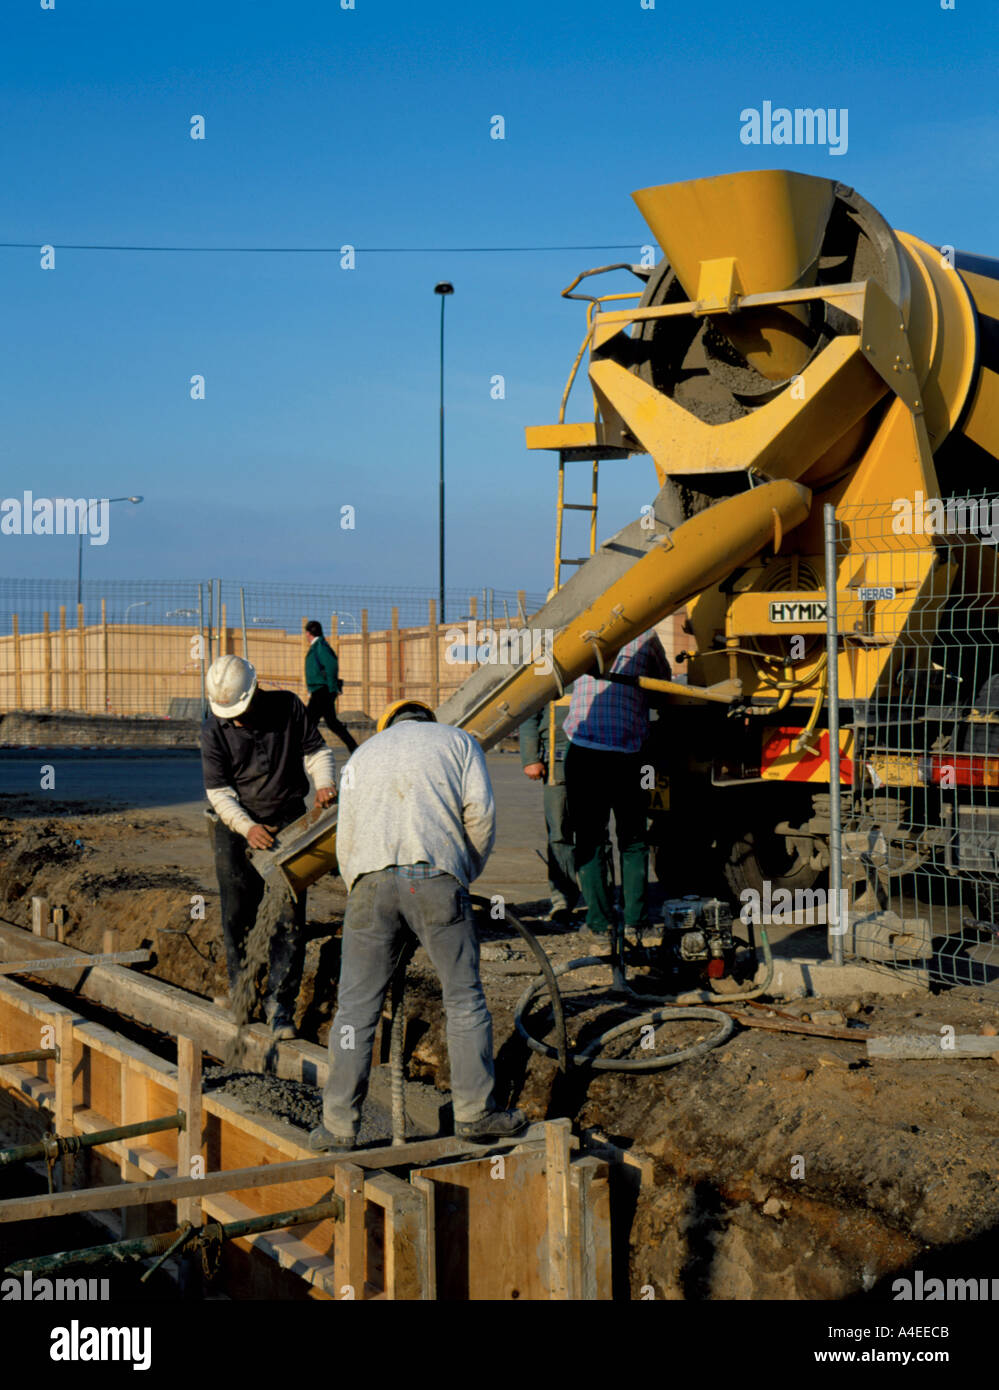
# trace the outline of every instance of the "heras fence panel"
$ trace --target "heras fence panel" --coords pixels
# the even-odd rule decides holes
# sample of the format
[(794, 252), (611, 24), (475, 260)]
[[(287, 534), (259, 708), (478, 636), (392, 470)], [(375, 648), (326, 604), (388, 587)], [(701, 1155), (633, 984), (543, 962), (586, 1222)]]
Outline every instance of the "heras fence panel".
[(840, 777), (844, 811), (841, 863), (851, 903), (845, 950), (878, 965), (928, 981), (984, 986), (999, 980), (999, 495), (938, 499), (917, 496), (836, 509), (840, 724), (849, 736), (849, 775)]

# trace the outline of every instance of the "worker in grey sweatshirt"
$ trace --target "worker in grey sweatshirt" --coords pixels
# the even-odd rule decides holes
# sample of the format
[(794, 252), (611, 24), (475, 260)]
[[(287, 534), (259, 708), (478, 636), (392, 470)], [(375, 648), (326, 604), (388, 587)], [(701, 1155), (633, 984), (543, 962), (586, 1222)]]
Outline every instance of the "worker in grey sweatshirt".
[(495, 838), (495, 806), (485, 758), (475, 739), (455, 727), (437, 724), (428, 705), (408, 699), (391, 704), (379, 722), (379, 732), (352, 755), (341, 776), (337, 840), (338, 865), (349, 891), (343, 926), (338, 1006), (329, 1035), (330, 1070), (323, 1096), (323, 1124), (310, 1135), (310, 1147), (318, 1151), (352, 1149), (367, 1088), (375, 1030), (389, 984), (406, 946), (406, 926), (412, 930), (440, 978), (445, 1009), (456, 1135), (473, 1139), (501, 1138), (519, 1132), (528, 1123), (522, 1112), (498, 1110), (495, 1103), (492, 1025), (479, 974), (479, 947), (467, 889), (485, 865)]

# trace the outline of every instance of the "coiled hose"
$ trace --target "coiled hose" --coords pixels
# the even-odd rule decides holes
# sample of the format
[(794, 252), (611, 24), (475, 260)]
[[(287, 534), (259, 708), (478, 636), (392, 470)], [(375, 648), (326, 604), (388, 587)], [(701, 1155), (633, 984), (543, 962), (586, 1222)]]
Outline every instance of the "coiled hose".
[[(544, 978), (529, 985), (517, 1004), (514, 1017), (516, 1028), (532, 1050), (557, 1061), (561, 1072), (567, 1075), (570, 1063), (598, 1070), (626, 1073), (654, 1072), (703, 1055), (729, 1038), (735, 1022), (719, 1009), (704, 1006), (666, 1007), (670, 996), (651, 997), (637, 994), (624, 983), (622, 992), (633, 1002), (645, 1004), (654, 1003), (656, 1007), (599, 1035), (578, 1052), (571, 1052), (567, 1035), (563, 1000), (558, 985), (558, 979), (574, 970), (608, 964), (614, 969), (616, 981), (621, 979), (614, 956), (591, 956), (575, 959), (555, 968), (534, 935), (507, 906), (504, 914), (525, 941), (538, 961)], [(608, 1041), (648, 1025), (700, 1021), (716, 1023), (716, 1029), (710, 1036), (688, 1048), (667, 1054), (643, 1059), (622, 1059), (604, 1058), (596, 1055)], [(555, 1047), (543, 1042), (527, 1030), (524, 1018), (535, 999), (546, 987), (551, 998), (556, 1037)], [(773, 977), (773, 962), (766, 930), (761, 928), (766, 972), (763, 982), (752, 990), (725, 996), (726, 1003), (753, 998), (765, 992)], [(487, 909), (491, 906), (489, 900), (474, 895), (472, 901)]]

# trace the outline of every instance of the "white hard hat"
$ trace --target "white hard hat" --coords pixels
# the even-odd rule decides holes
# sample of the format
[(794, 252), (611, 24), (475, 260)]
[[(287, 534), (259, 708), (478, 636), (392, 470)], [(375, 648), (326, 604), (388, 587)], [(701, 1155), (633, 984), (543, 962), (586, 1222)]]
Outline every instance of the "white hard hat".
[(237, 718), (246, 711), (257, 689), (257, 678), (255, 669), (247, 660), (232, 654), (221, 656), (214, 661), (208, 671), (206, 679), (206, 691), (212, 712), (219, 718), (228, 719)]

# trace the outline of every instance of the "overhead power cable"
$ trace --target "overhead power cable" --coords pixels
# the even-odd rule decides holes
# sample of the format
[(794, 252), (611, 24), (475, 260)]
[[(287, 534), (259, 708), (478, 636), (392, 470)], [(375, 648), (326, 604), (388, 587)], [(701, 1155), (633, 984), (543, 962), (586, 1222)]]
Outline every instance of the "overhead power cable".
[[(223, 253), (232, 254), (313, 254), (342, 255), (343, 246), (300, 247), (296, 246), (192, 246), (170, 245), (92, 244), (35, 241), (29, 242), (0, 242), (0, 249), (21, 249), (38, 250), (40, 246), (48, 244), (59, 250), (122, 252)], [(374, 247), (352, 246), (355, 254), (440, 254), (623, 251), (637, 248), (639, 243), (624, 242), (615, 244), (557, 246), (512, 246)]]

